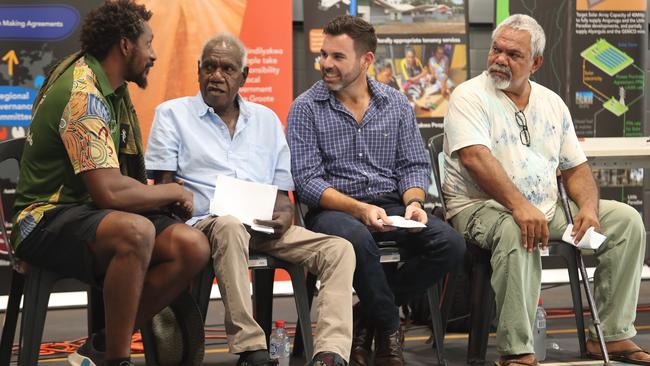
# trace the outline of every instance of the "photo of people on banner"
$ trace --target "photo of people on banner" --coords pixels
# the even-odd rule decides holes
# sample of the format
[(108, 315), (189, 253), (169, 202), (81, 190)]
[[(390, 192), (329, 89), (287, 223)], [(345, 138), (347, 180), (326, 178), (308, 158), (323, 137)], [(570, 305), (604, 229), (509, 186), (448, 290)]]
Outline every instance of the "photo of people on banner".
[(446, 112), (448, 99), (455, 86), (466, 80), (468, 75), (466, 25), (466, 5), (464, 0), (406, 0), (369, 0), (367, 6), (362, 5), (358, 7), (359, 14), (374, 25), (378, 36), (378, 44), (374, 67), (369, 70), (370, 76), (403, 92), (414, 109), (418, 120), (434, 118), (441, 119)]
[[(446, 111), (447, 102), (454, 87), (467, 79), (466, 44), (441, 43), (392, 45), (379, 43), (377, 50), (376, 61), (373, 68), (369, 70), (370, 76), (403, 92), (408, 98), (416, 113), (416, 117), (443, 117)], [(386, 38), (379, 36), (380, 40)]]

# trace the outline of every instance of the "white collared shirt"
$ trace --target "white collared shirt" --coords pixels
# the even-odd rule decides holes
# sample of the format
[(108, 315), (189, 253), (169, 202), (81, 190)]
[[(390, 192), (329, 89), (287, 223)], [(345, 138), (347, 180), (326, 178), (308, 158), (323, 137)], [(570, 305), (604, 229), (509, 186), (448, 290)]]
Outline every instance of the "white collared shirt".
[(200, 93), (195, 96), (178, 98), (164, 102), (157, 107), (149, 138), (145, 156), (146, 168), (150, 170), (175, 171), (177, 178), (183, 180), (186, 186), (194, 195), (194, 218), (187, 223), (193, 223), (209, 214), (210, 201), (214, 193), (217, 175), (224, 175), (252, 182), (277, 185), (280, 190), (290, 191), (294, 189), (293, 181), (290, 171), (290, 156), (281, 121), (271, 109), (255, 103), (245, 101), (238, 96), (240, 112), (232, 140), (227, 125), (204, 101)]

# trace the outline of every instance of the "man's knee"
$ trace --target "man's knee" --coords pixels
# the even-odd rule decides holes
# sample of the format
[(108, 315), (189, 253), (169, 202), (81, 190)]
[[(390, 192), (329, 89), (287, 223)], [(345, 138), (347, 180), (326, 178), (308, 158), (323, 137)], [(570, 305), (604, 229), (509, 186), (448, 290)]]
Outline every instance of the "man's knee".
[(629, 227), (636, 231), (645, 232), (645, 227), (641, 215), (636, 209), (629, 205), (616, 201), (602, 201), (601, 205), (606, 206), (605, 209), (609, 211), (610, 221), (616, 223), (625, 223)]
[(175, 239), (178, 253), (185, 266), (189, 268), (201, 268), (207, 264), (210, 256), (210, 249), (207, 238), (205, 236), (202, 232), (186, 225)]
[(227, 230), (232, 231), (237, 230), (241, 230), (245, 231), (245, 228), (240, 220), (235, 217), (231, 215), (225, 215), (223, 216), (215, 217), (214, 220), (216, 220), (215, 225), (215, 230)]
[(355, 252), (351, 243), (344, 239), (337, 237), (332, 237), (324, 249), (324, 256), (325, 266), (329, 267), (332, 266), (339, 270), (348, 271), (353, 274), (356, 260)]
[[(422, 240), (425, 240), (422, 258), (436, 266), (440, 267), (442, 265), (445, 270), (452, 271), (458, 268), (463, 262), (466, 249), (465, 239), (457, 231), (447, 224), (439, 223), (441, 225), (435, 225), (435, 230), (430, 226), (429, 231), (424, 233)], [(444, 259), (444, 263), (441, 264), (441, 259)]]
[(487, 239), (493, 243), (492, 247), (493, 251), (505, 251), (509, 252), (515, 249), (519, 249), (525, 251), (521, 242), (521, 229), (511, 216), (509, 216), (500, 221), (494, 230), (494, 235), (490, 238)]
[(443, 237), (446, 243), (446, 257), (451, 266), (458, 266), (463, 262), (466, 250), (466, 243), (464, 238), (456, 231), (453, 228), (449, 227), (449, 230), (445, 231)]
[(336, 236), (347, 240), (352, 246), (358, 260), (367, 257), (365, 256), (379, 257), (379, 252), (374, 239), (366, 226), (358, 220), (351, 216), (345, 213), (336, 211), (327, 211), (320, 214), (315, 218), (309, 222), (309, 226), (312, 230), (330, 235)]
[(148, 219), (140, 215), (120, 212), (106, 216), (106, 226), (100, 225), (102, 234), (98, 236), (98, 240), (110, 239), (112, 249), (115, 256), (136, 256), (145, 266), (149, 263), (153, 249), (155, 238), (155, 227)]
[(214, 220), (213, 224), (209, 226), (210, 232), (207, 233), (213, 253), (228, 251), (232, 250), (241, 251), (247, 251), (250, 235), (240, 220), (233, 216), (229, 215), (211, 218), (208, 220)]

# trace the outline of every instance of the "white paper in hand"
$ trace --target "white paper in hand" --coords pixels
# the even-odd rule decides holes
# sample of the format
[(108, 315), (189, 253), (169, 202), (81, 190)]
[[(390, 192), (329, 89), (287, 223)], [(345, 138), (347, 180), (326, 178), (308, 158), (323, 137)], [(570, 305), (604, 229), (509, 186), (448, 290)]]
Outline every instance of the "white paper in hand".
[(404, 217), (400, 216), (388, 216), (392, 223), (390, 224), (386, 224), (384, 225), (391, 226), (401, 228), (424, 228), (427, 226), (426, 225), (414, 220), (405, 219)]
[(210, 213), (218, 216), (231, 215), (235, 217), (245, 224), (252, 226), (255, 219), (266, 220), (271, 220), (276, 199), (277, 193), (277, 186), (250, 182), (226, 176), (219, 175), (216, 182), (214, 194), (210, 206)]
[[(580, 241), (578, 242), (577, 247), (581, 249), (590, 249), (595, 250), (599, 248), (602, 243), (606, 240), (606, 236), (603, 235), (595, 231), (594, 227), (589, 227), (585, 233)], [(562, 240), (568, 243), (575, 245), (575, 237), (571, 235), (573, 225), (569, 223), (562, 237)]]

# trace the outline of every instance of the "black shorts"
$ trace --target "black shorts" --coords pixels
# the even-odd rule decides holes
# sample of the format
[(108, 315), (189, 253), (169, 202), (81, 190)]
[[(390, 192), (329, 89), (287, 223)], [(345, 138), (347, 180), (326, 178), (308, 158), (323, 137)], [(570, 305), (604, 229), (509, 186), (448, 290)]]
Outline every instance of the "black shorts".
[[(88, 246), (95, 241), (97, 228), (104, 217), (115, 210), (107, 209), (100, 209), (90, 204), (74, 204), (72, 205), (62, 205), (46, 212), (37, 225), (28, 236), (21, 241), (16, 251), (16, 256), (28, 263), (92, 285), (99, 285), (102, 281), (94, 272), (93, 256)], [(156, 237), (170, 225), (183, 222), (166, 213), (160, 212), (148, 212), (140, 215), (150, 220), (155, 227)]]

